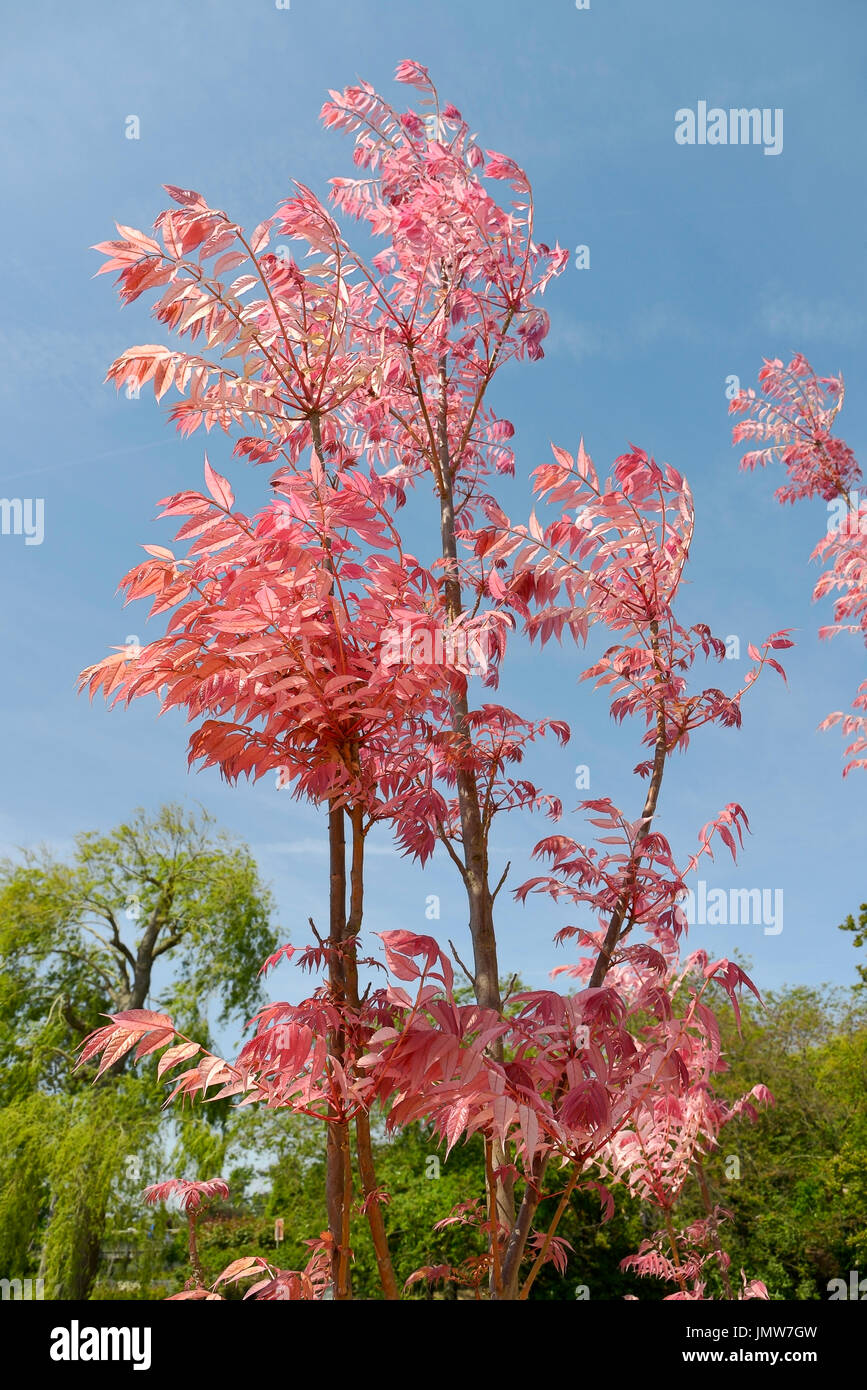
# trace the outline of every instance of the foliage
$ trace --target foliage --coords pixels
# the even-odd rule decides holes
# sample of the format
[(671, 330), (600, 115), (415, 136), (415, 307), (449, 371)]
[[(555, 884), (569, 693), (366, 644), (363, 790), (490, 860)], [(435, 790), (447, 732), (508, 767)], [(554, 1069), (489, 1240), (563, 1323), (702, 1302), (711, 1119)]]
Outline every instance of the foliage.
[[(828, 503), (829, 521), (826, 533), (811, 556), (826, 566), (813, 591), (815, 600), (836, 592), (833, 623), (820, 628), (819, 637), (830, 638), (842, 632), (858, 633), (867, 646), (867, 499), (860, 499), (855, 486), (863, 477), (851, 448), (831, 431), (845, 397), (842, 376), (819, 378), (803, 354), (796, 354), (785, 367), (780, 359), (766, 360), (758, 376), (763, 399), (752, 388), (738, 393), (730, 403), (729, 412), (745, 416), (733, 429), (733, 441), (763, 442), (767, 447), (745, 453), (740, 467), (749, 470), (778, 460), (785, 467), (790, 481), (775, 493), (781, 503), (819, 496)], [(835, 711), (822, 721), (823, 730), (841, 723), (843, 734), (851, 739), (845, 750), (849, 758), (843, 776), (855, 768), (867, 767), (867, 757), (855, 756), (867, 750), (867, 717)], [(854, 710), (867, 710), (867, 680), (859, 688), (853, 703)]]
[[(717, 1004), (728, 1070), (718, 1078), (721, 1093), (735, 1099), (765, 1077), (777, 1101), (753, 1119), (736, 1117), (703, 1163), (712, 1201), (732, 1214), (723, 1227), (733, 1269), (748, 1268), (767, 1285), (774, 1299), (826, 1299), (828, 1281), (864, 1267), (867, 1256), (865, 1173), (867, 1169), (867, 1017), (856, 993), (797, 986), (767, 995), (764, 1008), (744, 1006), (741, 1032), (722, 1001)], [(232, 1180), (232, 1200), (199, 1227), (199, 1251), (209, 1283), (231, 1262), (252, 1255), (296, 1269), (308, 1258), (305, 1243), (325, 1226), (324, 1153), (308, 1127), (277, 1112), (240, 1112), (234, 1143), (247, 1142), (255, 1178), (246, 1191)], [(424, 1264), (457, 1266), (481, 1252), (477, 1228), (458, 1222), (432, 1234), (431, 1228), (459, 1206), (485, 1193), (484, 1150), (478, 1139), (456, 1145), (446, 1160), (429, 1129), (411, 1123), (389, 1139), (374, 1125), (377, 1172), (391, 1199), (384, 1215), (400, 1284)], [(619, 1265), (652, 1231), (653, 1207), (614, 1186), (614, 1214), (605, 1222), (594, 1193), (574, 1193), (558, 1229), (573, 1251), (565, 1273), (546, 1263), (530, 1293), (533, 1299), (569, 1301), (618, 1299), (628, 1292), (643, 1299), (662, 1299), (668, 1290), (661, 1280), (624, 1274)], [(362, 1217), (353, 1221), (353, 1283), (356, 1299), (381, 1298), (373, 1247)], [(186, 1242), (181, 1234), (163, 1252), (158, 1275), (171, 1281), (169, 1291), (181, 1291), (186, 1271)], [(705, 1209), (696, 1180), (688, 1181), (672, 1209), (678, 1228), (700, 1218)], [(448, 1285), (418, 1283), (405, 1296), (454, 1296)], [(562, 1184), (554, 1168), (546, 1174), (544, 1208), (557, 1202)], [(706, 1276), (715, 1295), (724, 1293), (719, 1275), (711, 1268)], [(274, 1243), (274, 1220), (285, 1219), (285, 1241)], [(163, 1297), (165, 1290), (153, 1288), (150, 1297)]]
[(214, 831), (212, 819), (169, 806), (150, 819), (142, 812), (109, 834), (79, 834), (71, 862), (61, 864), (46, 851), (24, 854), (20, 863), (5, 862), (0, 873), (0, 1265), (7, 1270), (38, 1270), (60, 1297), (85, 1298), (112, 1227), (125, 1229), (140, 1216), (132, 1198), (143, 1180), (166, 1163), (206, 1165), (225, 1144), (226, 1106), (167, 1121), (151, 1075), (131, 1076), (118, 1066), (92, 1088), (92, 1076), (74, 1070), (74, 1046), (119, 1003), (145, 1002), (152, 988), (206, 1035), (211, 1002), (223, 1020), (262, 1001), (259, 959), (276, 944), (269, 922), (271, 903), (249, 851)]
[[(849, 914), (842, 925), (840, 929), (854, 933), (853, 944), (859, 950), (867, 943), (867, 902), (860, 905), (859, 915), (857, 921), (853, 914)], [(867, 965), (860, 963), (856, 967), (859, 977), (859, 982), (856, 988), (864, 988), (867, 983)]]
[[(156, 545), (123, 582), (128, 598), (148, 597), (167, 629), (144, 648), (118, 650), (83, 673), (82, 685), (125, 702), (149, 694), (189, 715), (191, 761), (218, 768), (228, 781), (271, 774), (328, 812), (328, 929), (303, 949), (282, 946), (265, 964), (287, 957), (319, 980), (301, 1002), (267, 1004), (234, 1063), (214, 1054), (202, 1029), (128, 1001), (85, 1041), (80, 1065), (98, 1062), (95, 1079), (160, 1052), (157, 1077), (175, 1073), (172, 1096), (257, 1104), (323, 1125), (326, 1228), (307, 1237), (291, 1269), (250, 1253), (205, 1276), (190, 1215), (191, 1286), (175, 1297), (215, 1300), (255, 1277), (246, 1297), (349, 1300), (355, 1216), (364, 1215), (383, 1296), (400, 1297), (393, 1251), (396, 1195), (385, 1189), (370, 1120), (382, 1113), (388, 1132), (433, 1130), (448, 1160), (459, 1144), (481, 1151), (483, 1182), (433, 1226), (466, 1253), (413, 1269), (404, 1289), (448, 1281), (482, 1297), (526, 1300), (544, 1272), (567, 1270), (573, 1195), (596, 1196), (610, 1221), (618, 1189), (653, 1211), (655, 1224), (620, 1264), (670, 1299), (767, 1298), (765, 1283), (732, 1268), (719, 1234), (731, 1214), (712, 1198), (704, 1166), (727, 1132), (775, 1100), (761, 1077), (731, 1096), (715, 1085), (726, 1066), (715, 1002), (739, 1023), (742, 991), (759, 992), (737, 962), (680, 953), (687, 876), (722, 847), (736, 860), (749, 820), (736, 801), (709, 818), (685, 860), (656, 823), (668, 762), (704, 727), (739, 728), (744, 696), (766, 667), (785, 677), (776, 653), (793, 645), (783, 630), (748, 648), (753, 665), (733, 694), (701, 681), (700, 663), (723, 661), (726, 645), (703, 623), (682, 624), (679, 598), (695, 532), (693, 498), (683, 474), (634, 445), (599, 474), (582, 442), (574, 456), (558, 446), (533, 476), (534, 508), (526, 522), (510, 520), (492, 489), (513, 468), (512, 429), (486, 402), (492, 379), (508, 360), (541, 359), (549, 318), (538, 301), (567, 258), (536, 238), (530, 181), (509, 157), (480, 148), (459, 110), (441, 100), (424, 66), (404, 61), (395, 76), (417, 91), (419, 110), (399, 111), (364, 82), (329, 95), (325, 125), (352, 135), (361, 177), (333, 179), (330, 209), (302, 185), (250, 235), (196, 192), (173, 187), (151, 237), (127, 226), (101, 246), (125, 304), (154, 292), (156, 317), (181, 344), (131, 347), (108, 370), (114, 384), (177, 392), (170, 416), (183, 434), (218, 424), (243, 458), (277, 465), (266, 504), (253, 516), (236, 509), (232, 485), (204, 459), (205, 492), (183, 491), (163, 501), (186, 554)], [(636, 720), (644, 755), (634, 771), (645, 788), (631, 815), (601, 795), (579, 806), (595, 834), (587, 843), (553, 833), (535, 847), (548, 870), (515, 890), (519, 899), (542, 891), (578, 916), (558, 933), (578, 954), (561, 972), (580, 982), (576, 994), (522, 990), (503, 1009), (494, 910), (488, 846), (497, 815), (520, 806), (561, 818), (560, 803), (514, 771), (539, 736), (570, 737), (561, 719), (529, 720), (486, 697), (471, 707), (472, 678), (495, 690), (513, 638), (585, 641), (599, 627), (613, 643), (582, 675), (610, 693), (615, 721)], [(441, 846), (466, 887), (474, 998), (460, 1002), (450, 960), (436, 939), (399, 930), (380, 933), (382, 958), (360, 956), (366, 835), (377, 820), (391, 826), (397, 848), (423, 861)], [(795, 496), (848, 487), (856, 467), (848, 449), (833, 439), (821, 382), (796, 358), (794, 392), (771, 365), (763, 384), (774, 405), (733, 404), (755, 414), (738, 436), (782, 440)], [(433, 496), (441, 543), (422, 561), (408, 552), (397, 519), (410, 487)], [(832, 542), (838, 619), (858, 617), (858, 585)], [(359, 219), (382, 245), (369, 265), (345, 238), (335, 214)], [(305, 266), (267, 251), (276, 236), (309, 255)], [(702, 1208), (685, 1210), (696, 1180)], [(378, 971), (362, 993), (358, 970)]]
[[(739, 1126), (735, 1139), (729, 1135), (716, 1156), (708, 1162), (708, 1181), (733, 1215), (728, 1240), (734, 1264), (749, 1255), (749, 1267), (773, 1289), (776, 1299), (826, 1298), (826, 1282), (864, 1264), (865, 1192), (863, 1175), (867, 1158), (867, 1014), (857, 994), (802, 986), (767, 995), (766, 1011), (748, 1010), (739, 1039), (732, 1018), (723, 1014), (722, 1026), (731, 1069), (719, 1085), (729, 1094), (737, 1093), (748, 1078), (763, 1075), (777, 1099), (750, 1127)], [(740, 1179), (725, 1178), (727, 1154), (739, 1159)]]

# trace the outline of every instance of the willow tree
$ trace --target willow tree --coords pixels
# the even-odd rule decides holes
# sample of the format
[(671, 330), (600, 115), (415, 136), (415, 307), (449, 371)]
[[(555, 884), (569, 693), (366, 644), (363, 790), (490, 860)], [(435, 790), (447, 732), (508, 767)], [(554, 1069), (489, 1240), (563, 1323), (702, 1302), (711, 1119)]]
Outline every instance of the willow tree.
[[(152, 1003), (170, 1007), (207, 1032), (210, 1014), (222, 1023), (248, 1017), (262, 1001), (258, 967), (262, 955), (274, 949), (271, 899), (249, 850), (218, 830), (211, 816), (169, 804), (150, 817), (143, 810), (107, 834), (86, 831), (77, 837), (73, 854), (65, 862), (43, 848), (0, 864), (0, 1206), (0, 1265), (14, 1277), (41, 1273), (47, 1293), (86, 1299), (97, 1270), (109, 1212), (156, 1162), (171, 1134), (160, 1118), (159, 1094), (145, 1078), (129, 1075), (122, 1063), (91, 1088), (91, 1077), (72, 1071), (75, 1049), (85, 1035), (117, 1008), (136, 1009)], [(210, 1162), (226, 1109), (217, 1106), (191, 1127), (187, 1120), (176, 1129), (181, 1163)]]

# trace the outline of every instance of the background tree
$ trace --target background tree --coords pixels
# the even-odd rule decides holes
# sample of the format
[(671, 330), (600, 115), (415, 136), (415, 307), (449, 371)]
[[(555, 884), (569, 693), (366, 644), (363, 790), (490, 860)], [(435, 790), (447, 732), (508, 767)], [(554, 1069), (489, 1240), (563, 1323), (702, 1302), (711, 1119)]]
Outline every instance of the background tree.
[[(867, 1086), (867, 1020), (862, 995), (845, 990), (793, 986), (768, 994), (765, 1007), (743, 1003), (741, 1031), (723, 998), (716, 1001), (726, 1070), (718, 1076), (717, 1090), (733, 1101), (765, 1078), (777, 1100), (754, 1120), (733, 1117), (702, 1166), (712, 1201), (731, 1213), (723, 1232), (735, 1273), (741, 1266), (765, 1281), (775, 1299), (827, 1300), (829, 1280), (867, 1266)], [(326, 1227), (322, 1139), (304, 1118), (256, 1107), (232, 1113), (223, 1133), (225, 1150), (202, 1155), (201, 1173), (225, 1172), (232, 1197), (200, 1225), (199, 1252), (209, 1281), (233, 1260), (252, 1255), (289, 1268), (301, 1268), (309, 1252), (306, 1244)], [(391, 1198), (383, 1214), (400, 1284), (423, 1263), (456, 1267), (479, 1256), (484, 1245), (477, 1227), (457, 1222), (431, 1232), (457, 1206), (485, 1190), (485, 1157), (480, 1139), (459, 1142), (446, 1158), (428, 1126), (411, 1124), (388, 1139), (375, 1119), (372, 1128), (376, 1172)], [(550, 1261), (542, 1267), (529, 1297), (558, 1301), (619, 1299), (626, 1293), (657, 1301), (671, 1290), (662, 1280), (622, 1271), (621, 1263), (659, 1223), (656, 1207), (612, 1185), (613, 1213), (606, 1221), (594, 1192), (574, 1192), (557, 1230), (573, 1252), (566, 1272)], [(187, 1275), (184, 1229), (167, 1243), (141, 1242), (127, 1276), (142, 1282), (141, 1298), (162, 1296), (148, 1282), (149, 1274), (160, 1276), (167, 1292), (179, 1292)], [(364, 1218), (355, 1213), (351, 1239), (355, 1298), (382, 1297), (374, 1250)], [(683, 1186), (671, 1216), (678, 1229), (703, 1218), (707, 1209), (695, 1176)], [(418, 1282), (403, 1295), (415, 1298), (472, 1297), (445, 1284)], [(15, 1193), (9, 1180), (4, 1182), (0, 1221), (13, 1218), (28, 1190), (23, 1182)], [(544, 1201), (557, 1201), (563, 1180), (553, 1169), (546, 1174)], [(122, 1224), (140, 1223), (141, 1211), (130, 1189)], [(724, 1294), (719, 1272), (711, 1264), (706, 1271), (710, 1293)], [(7, 1128), (0, 1135), (0, 1151), (6, 1154), (14, 1137)], [(284, 1218), (285, 1240), (275, 1243), (274, 1220)], [(100, 1283), (99, 1297), (126, 1295)], [(108, 1142), (94, 1132), (94, 1146)], [(147, 1255), (157, 1262), (148, 1272)]]
[[(865, 1265), (867, 1244), (867, 1010), (857, 990), (794, 986), (767, 993), (763, 1007), (746, 1004), (740, 1034), (730, 1010), (721, 1002), (718, 1012), (728, 1069), (717, 1084), (723, 1095), (734, 1097), (760, 1076), (773, 1093), (776, 1104), (763, 1110), (754, 1123), (734, 1122), (705, 1166), (712, 1197), (733, 1214), (725, 1233), (734, 1269), (745, 1263), (781, 1299), (827, 1299), (827, 1282)], [(693, 1183), (680, 1206), (683, 1221), (700, 1211), (700, 1193)]]
[[(854, 934), (853, 945), (860, 950), (867, 942), (867, 903), (861, 904), (857, 922), (853, 914), (849, 914), (846, 919), (841, 925), (841, 929)], [(867, 965), (860, 963), (856, 967), (859, 977), (859, 982), (856, 988), (863, 989), (867, 984)]]
[(0, 866), (0, 1262), (5, 1269), (38, 1272), (57, 1296), (85, 1298), (95, 1276), (110, 1207), (128, 1224), (138, 1213), (132, 1201), (145, 1174), (160, 1161), (197, 1167), (213, 1163), (227, 1112), (225, 1104), (168, 1122), (160, 1118), (159, 1095), (150, 1073), (134, 1077), (121, 1062), (92, 1089), (88, 1073), (74, 1071), (75, 1051), (82, 1038), (119, 1004), (136, 1010), (152, 1000), (170, 1006), (194, 1025), (208, 1031), (211, 1005), (221, 1023), (247, 1018), (263, 999), (258, 965), (277, 940), (270, 925), (271, 897), (248, 850), (217, 830), (211, 816), (168, 805), (151, 818), (142, 811), (110, 833), (87, 832), (77, 836), (75, 852), (65, 864), (46, 851), (29, 852)]

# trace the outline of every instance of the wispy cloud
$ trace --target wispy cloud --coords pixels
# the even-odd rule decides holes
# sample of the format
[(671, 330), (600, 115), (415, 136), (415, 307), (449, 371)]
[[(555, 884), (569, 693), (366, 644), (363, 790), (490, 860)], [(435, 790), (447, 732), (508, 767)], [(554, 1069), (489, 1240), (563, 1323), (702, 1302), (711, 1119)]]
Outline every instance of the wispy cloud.
[(696, 342), (702, 339), (701, 326), (672, 304), (661, 302), (630, 315), (626, 322), (619, 325), (575, 322), (569, 323), (562, 314), (552, 329), (546, 348), (552, 355), (568, 355), (578, 360), (592, 357), (622, 360), (661, 342)]
[(788, 344), (781, 344), (779, 350), (784, 353), (811, 339), (832, 339), (835, 343), (850, 345), (860, 342), (864, 335), (865, 320), (863, 312), (852, 304), (833, 298), (804, 299), (787, 291), (765, 290), (757, 316), (758, 325), (766, 332), (776, 337), (786, 336)]

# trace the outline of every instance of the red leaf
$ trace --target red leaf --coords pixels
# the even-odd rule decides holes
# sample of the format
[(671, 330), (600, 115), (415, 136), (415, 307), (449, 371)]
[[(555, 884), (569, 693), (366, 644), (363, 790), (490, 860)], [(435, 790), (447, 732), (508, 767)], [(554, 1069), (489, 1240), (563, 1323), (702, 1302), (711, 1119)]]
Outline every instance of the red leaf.
[(206, 454), (204, 464), (204, 474), (207, 488), (212, 498), (225, 510), (230, 511), (234, 503), (234, 494), (227, 480), (212, 468)]

